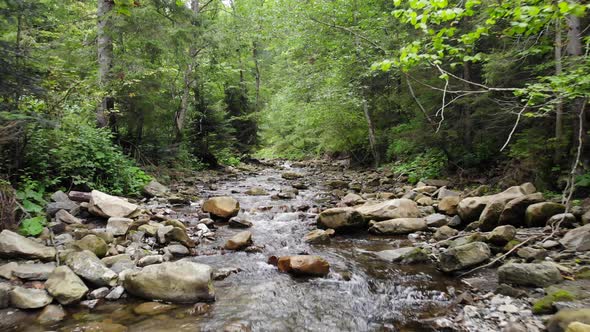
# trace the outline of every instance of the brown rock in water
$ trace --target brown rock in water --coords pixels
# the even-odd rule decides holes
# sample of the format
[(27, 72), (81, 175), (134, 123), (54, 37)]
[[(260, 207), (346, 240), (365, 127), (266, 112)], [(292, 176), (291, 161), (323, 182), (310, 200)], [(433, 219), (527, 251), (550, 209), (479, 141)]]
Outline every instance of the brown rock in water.
[(283, 256), (278, 258), (278, 262), (277, 265), (280, 272), (288, 272), (296, 275), (319, 276), (326, 276), (329, 272), (330, 266), (328, 262), (319, 256), (303, 255), (299, 255), (295, 256)]
[(145, 302), (133, 308), (133, 312), (138, 315), (142, 315), (153, 316), (164, 313), (176, 308), (176, 306), (157, 302)]
[(228, 219), (237, 215), (240, 209), (239, 202), (235, 199), (226, 195), (221, 197), (214, 197), (206, 200), (202, 207), (203, 212), (207, 212), (214, 216), (221, 218)]
[(244, 231), (235, 235), (227, 241), (225, 245), (225, 249), (232, 250), (238, 250), (243, 249), (253, 244), (252, 237), (252, 233), (248, 231)]

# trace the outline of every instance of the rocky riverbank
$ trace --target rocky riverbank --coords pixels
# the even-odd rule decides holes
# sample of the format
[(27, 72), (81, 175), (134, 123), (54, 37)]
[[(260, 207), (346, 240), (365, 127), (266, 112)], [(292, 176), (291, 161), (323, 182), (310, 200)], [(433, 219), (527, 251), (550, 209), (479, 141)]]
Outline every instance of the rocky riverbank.
[[(425, 282), (443, 290), (428, 290), (430, 305), (441, 304), (408, 321), (412, 307), (400, 309), (401, 316), (389, 317), (395, 306), (384, 302), (369, 319), (338, 327), (353, 330), (541, 331), (587, 331), (589, 322), (590, 272), (590, 210), (582, 204), (567, 211), (563, 204), (545, 199), (530, 182), (495, 192), (484, 186), (470, 190), (455, 187), (446, 180), (427, 180), (412, 187), (389, 172), (355, 171), (321, 162), (296, 163), (288, 166), (272, 162), (216, 172), (205, 172), (183, 177), (167, 187), (154, 181), (145, 187), (145, 199), (137, 200), (117, 197), (101, 192), (55, 192), (46, 210), (50, 223), (40, 238), (27, 238), (5, 229), (0, 235), (0, 278), (0, 329), (7, 330), (124, 331), (147, 328), (138, 321), (175, 316), (168, 326), (186, 326), (208, 330), (244, 331), (285, 329), (278, 323), (268, 324), (269, 317), (228, 317), (222, 312), (232, 286), (234, 293), (253, 291), (239, 288), (233, 281), (238, 275), (242, 283), (262, 272), (262, 280), (276, 280), (284, 288), (257, 292), (280, 294), (310, 286), (320, 299), (316, 305), (329, 306), (327, 284), (317, 288), (314, 283), (332, 281), (352, 296), (354, 284), (369, 286), (363, 295), (399, 297), (389, 279), (398, 278), (390, 272), (376, 274), (379, 280), (372, 280), (373, 269), (410, 269), (414, 279), (435, 267), (441, 275)], [(121, 303), (126, 316), (97, 320), (89, 319), (111, 303)], [(324, 322), (290, 323), (289, 328), (332, 331), (340, 322), (329, 324), (326, 316)], [(247, 181), (264, 173), (264, 184)], [(384, 288), (375, 290), (371, 284), (383, 279)], [(294, 315), (306, 316), (306, 310), (296, 309)], [(326, 311), (325, 315), (340, 315), (343, 311)], [(446, 278), (438, 287), (435, 278)], [(343, 260), (342, 255), (352, 255), (349, 261)], [(297, 302), (283, 305), (303, 306)]]

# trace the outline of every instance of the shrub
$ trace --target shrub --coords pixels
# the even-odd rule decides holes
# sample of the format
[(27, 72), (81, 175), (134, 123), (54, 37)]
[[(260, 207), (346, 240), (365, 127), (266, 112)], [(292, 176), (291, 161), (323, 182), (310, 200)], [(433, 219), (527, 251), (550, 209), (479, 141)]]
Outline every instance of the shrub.
[(125, 156), (119, 147), (113, 144), (113, 136), (109, 129), (100, 129), (83, 120), (81, 116), (74, 114), (67, 114), (62, 120), (60, 126), (53, 128), (31, 128), (29, 146), (26, 155), (26, 162), (25, 175), (47, 187), (56, 187), (60, 185), (67, 187), (86, 187), (109, 192), (115, 194), (138, 194), (141, 189), (151, 178)]
[(396, 162), (391, 169), (396, 173), (407, 175), (409, 183), (415, 183), (426, 178), (435, 178), (439, 177), (447, 166), (447, 157), (441, 150), (431, 149), (419, 154), (413, 158), (405, 161)]

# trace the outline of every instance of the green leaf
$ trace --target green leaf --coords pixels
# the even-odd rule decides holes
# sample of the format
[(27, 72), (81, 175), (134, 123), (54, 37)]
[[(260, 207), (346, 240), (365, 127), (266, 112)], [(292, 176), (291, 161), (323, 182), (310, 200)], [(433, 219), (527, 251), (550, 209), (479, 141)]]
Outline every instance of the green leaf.
[(27, 212), (32, 213), (38, 213), (43, 211), (43, 208), (39, 205), (35, 203), (34, 203), (27, 199), (24, 199), (22, 203), (23, 207)]
[(42, 216), (37, 216), (39, 217), (30, 218), (23, 220), (20, 225), (20, 233), (25, 236), (36, 236), (42, 233), (43, 229), (46, 224), (46, 219)]

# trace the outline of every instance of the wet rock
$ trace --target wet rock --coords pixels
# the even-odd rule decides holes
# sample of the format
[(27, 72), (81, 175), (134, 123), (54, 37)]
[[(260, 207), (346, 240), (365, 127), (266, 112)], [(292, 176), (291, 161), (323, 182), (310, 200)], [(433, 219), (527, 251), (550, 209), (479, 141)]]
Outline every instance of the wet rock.
[(429, 227), (440, 227), (446, 225), (447, 225), (448, 221), (446, 216), (441, 214), (436, 213), (438, 214), (432, 214), (426, 217), (425, 219), (428, 226)]
[(347, 206), (353, 206), (365, 203), (365, 199), (363, 199), (360, 195), (353, 193), (348, 193), (347, 195), (342, 198), (341, 203)]
[(190, 255), (190, 250), (186, 247), (184, 245), (176, 244), (172, 244), (163, 249), (168, 252), (174, 256), (185, 256)]
[(66, 264), (71, 268), (74, 273), (93, 284), (97, 286), (114, 286), (117, 282), (117, 274), (105, 266), (103, 262), (92, 252), (87, 250), (85, 250), (78, 252), (74, 252), (68, 255), (66, 259)]
[(8, 230), (3, 230), (0, 234), (0, 255), (9, 258), (19, 257), (26, 258), (46, 260), (54, 260), (55, 258), (56, 252), (54, 248), (46, 246)]
[(113, 217), (129, 217), (136, 213), (138, 206), (118, 197), (112, 196), (96, 190), (93, 190), (90, 195), (90, 200), (88, 206), (89, 212), (97, 216), (108, 218)]
[(375, 251), (375, 255), (381, 259), (391, 262), (400, 262), (404, 264), (408, 264), (421, 263), (429, 261), (428, 252), (421, 248), (413, 247), (405, 247), (397, 249), (387, 250), (376, 252)]
[(295, 180), (303, 177), (303, 175), (295, 172), (283, 172), (281, 175), (282, 178), (288, 180)]
[(62, 209), (62, 210), (57, 211), (55, 215), (56, 221), (67, 224), (82, 224), (82, 220), (74, 216), (67, 211)]
[(153, 316), (165, 313), (172, 310), (177, 307), (174, 305), (165, 304), (157, 302), (145, 302), (133, 308), (133, 312), (138, 315), (142, 315)]
[(260, 187), (252, 187), (245, 192), (245, 194), (252, 196), (261, 196), (268, 195), (267, 191), (264, 188)]
[(77, 325), (73, 331), (80, 332), (127, 332), (128, 328), (124, 325), (113, 323), (105, 321), (101, 322), (95, 322), (90, 322), (84, 323)]
[(241, 269), (239, 268), (235, 268), (229, 267), (231, 268), (221, 268), (214, 271), (213, 275), (213, 279), (216, 280), (223, 280), (231, 275), (231, 274), (235, 274), (241, 271)]
[(205, 314), (211, 310), (211, 305), (210, 305), (207, 303), (206, 303), (201, 302), (197, 303), (187, 312), (191, 315), (201, 315)]
[(89, 234), (82, 238), (81, 240), (75, 241), (74, 245), (82, 250), (86, 250), (90, 251), (100, 258), (105, 256), (108, 250), (108, 247), (105, 241), (101, 238), (93, 234)]
[(328, 262), (319, 256), (303, 255), (298, 255), (296, 256), (283, 256), (278, 258), (278, 267), (281, 272), (288, 272), (296, 275), (313, 276), (324, 276), (328, 274), (330, 269), (330, 266)]
[(249, 323), (245, 322), (230, 322), (224, 326), (222, 332), (251, 332), (252, 330)]
[(187, 303), (196, 302), (200, 300), (214, 300), (214, 291), (212, 281), (212, 268), (207, 265), (180, 260), (182, 261), (170, 262), (148, 266), (139, 271), (134, 271), (126, 275), (123, 284), (126, 291), (131, 294), (139, 297), (151, 300), (158, 300), (181, 303)]
[(506, 263), (498, 269), (498, 274), (499, 282), (523, 286), (544, 287), (560, 282), (563, 279), (558, 269), (554, 266), (549, 264), (535, 263)]
[(586, 308), (582, 309), (565, 309), (561, 310), (556, 314), (550, 318), (547, 324), (547, 332), (562, 332), (567, 331), (568, 326), (573, 322), (577, 322), (585, 324), (590, 324), (590, 308)]
[(121, 236), (126, 234), (129, 228), (133, 221), (132, 219), (127, 218), (113, 217), (112, 217), (108, 219), (108, 220), (106, 228), (107, 231), (112, 233), (115, 236)]
[(179, 227), (165, 226), (158, 231), (164, 228), (169, 227), (173, 228), (164, 233), (164, 242), (160, 243), (168, 243), (176, 241), (185, 246), (191, 248), (195, 247), (195, 242), (189, 238), (187, 233), (185, 229)]
[(542, 227), (546, 225), (548, 220), (553, 216), (557, 214), (563, 213), (565, 210), (565, 206), (562, 204), (551, 202), (543, 202), (534, 204), (528, 206), (525, 213), (525, 222), (528, 227)]
[(333, 189), (347, 189), (349, 188), (349, 184), (347, 181), (341, 180), (330, 180), (326, 182), (325, 181), (325, 185), (330, 188)]
[(389, 200), (379, 203), (368, 202), (361, 206), (356, 208), (356, 211), (360, 213), (366, 221), (372, 220), (379, 221), (401, 218), (416, 218), (420, 216), (420, 211), (414, 201), (401, 198), (403, 199), (397, 199)]
[(143, 192), (145, 196), (149, 197), (164, 196), (170, 192), (169, 188), (163, 185), (157, 181), (155, 180), (151, 180), (148, 184), (143, 187)]
[(490, 258), (491, 254), (489, 247), (484, 242), (473, 242), (451, 248), (440, 254), (440, 267), (443, 272), (452, 272), (462, 270), (479, 264), (484, 262)]
[(117, 286), (110, 290), (110, 291), (105, 297), (106, 300), (114, 301), (120, 299), (123, 295), (125, 291), (124, 287), (122, 286)]
[(42, 325), (49, 325), (54, 324), (61, 321), (65, 318), (66, 314), (62, 307), (59, 305), (48, 305), (41, 311), (37, 317), (37, 322)]
[(445, 197), (438, 203), (437, 210), (447, 215), (455, 215), (458, 213), (457, 209), (459, 204), (462, 199), (458, 196), (447, 196), (449, 197)]
[(138, 227), (138, 231), (144, 232), (146, 234), (150, 236), (155, 237), (157, 234), (158, 230), (160, 227), (164, 227), (162, 224), (150, 222), (151, 223), (145, 224), (144, 224)]
[(544, 199), (542, 193), (536, 193), (518, 197), (512, 200), (507, 203), (499, 217), (498, 224), (503, 225), (507, 225), (509, 224), (517, 227), (524, 226), (524, 221), (526, 209), (533, 204), (542, 202)]
[(25, 264), (19, 265), (12, 270), (12, 275), (21, 279), (30, 280), (46, 280), (55, 268), (55, 264), (51, 263), (45, 264)]
[(499, 226), (493, 229), (486, 237), (487, 242), (496, 245), (503, 246), (515, 238), (517, 231), (515, 227), (511, 225), (502, 225), (504, 226)]
[(89, 299), (102, 299), (104, 298), (110, 293), (110, 289), (107, 287), (103, 287), (96, 289), (89, 293), (88, 296)]
[(240, 209), (239, 202), (235, 199), (226, 195), (221, 197), (214, 197), (206, 200), (202, 207), (203, 212), (207, 212), (214, 216), (225, 219), (228, 219), (237, 215)]
[(452, 237), (457, 235), (460, 232), (448, 226), (445, 225), (437, 229), (433, 236), (434, 239), (438, 241), (445, 240)]
[(53, 298), (43, 289), (28, 288), (18, 287), (14, 287), (10, 293), (10, 301), (11, 305), (17, 308), (22, 309), (35, 309), (44, 307), (52, 302)]
[(244, 231), (235, 235), (227, 241), (225, 245), (225, 249), (232, 250), (240, 250), (245, 248), (249, 246), (253, 243), (252, 238), (252, 233), (248, 231)]
[(369, 229), (369, 233), (388, 235), (407, 234), (427, 229), (427, 225), (425, 219), (421, 218), (399, 218), (395, 219), (388, 220), (372, 223)]
[(304, 238), (304, 242), (309, 243), (316, 244), (325, 243), (329, 243), (330, 241), (330, 237), (334, 234), (334, 230), (330, 229), (326, 230), (316, 229), (306, 234)]
[(239, 217), (234, 217), (230, 219), (229, 222), (228, 226), (234, 228), (247, 228), (252, 227), (253, 223), (249, 221), (241, 218)]
[(60, 303), (65, 305), (77, 302), (88, 292), (88, 288), (80, 278), (67, 266), (58, 266), (53, 272), (45, 284), (45, 289)]
[(367, 224), (367, 222), (360, 213), (353, 208), (349, 207), (343, 207), (341, 208), (333, 208), (322, 211), (319, 216), (317, 221), (318, 227), (323, 228), (327, 228), (337, 230), (348, 230), (352, 229), (365, 228)]
[(567, 232), (563, 238), (558, 242), (569, 250), (580, 251), (586, 251), (590, 250), (590, 224), (586, 224), (586, 225), (573, 229)]

